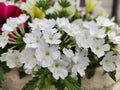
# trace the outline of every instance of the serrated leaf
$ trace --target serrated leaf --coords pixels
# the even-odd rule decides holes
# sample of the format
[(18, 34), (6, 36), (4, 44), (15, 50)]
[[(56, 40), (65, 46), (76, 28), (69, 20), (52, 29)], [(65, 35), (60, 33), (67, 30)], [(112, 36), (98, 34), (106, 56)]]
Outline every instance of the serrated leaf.
[(50, 86), (51, 84), (50, 79), (47, 75), (47, 78), (45, 78), (45, 87), (48, 89), (46, 90), (50, 90)]
[(61, 0), (59, 1), (58, 1), (61, 7), (65, 8), (70, 6), (71, 5), (70, 2), (69, 2), (66, 0)]
[(37, 86), (38, 77), (35, 77), (27, 83), (22, 89), (23, 90), (34, 90)]
[(71, 90), (82, 90), (79, 83), (73, 78), (70, 76), (69, 76), (65, 78), (64, 83), (67, 88)]
[(44, 87), (45, 83), (44, 85), (45, 81), (45, 77), (47, 77), (43, 74), (39, 76), (37, 83), (37, 87), (40, 89), (44, 88)]
[(55, 83), (54, 83), (56, 88), (58, 89), (56, 90), (64, 90), (65, 87), (64, 82), (62, 79), (57, 80)]
[(47, 88), (45, 89), (50, 90), (51, 83), (54, 82), (54, 78), (52, 76), (51, 72), (46, 68), (42, 68), (37, 71), (34, 71), (33, 74), (38, 77), (38, 79), (36, 83), (36, 87), (40, 88), (38, 89), (41, 90), (44, 88)]
[(39, 0), (36, 5), (37, 7), (43, 10), (46, 10), (50, 8), (51, 6), (51, 2), (50, 4), (49, 0)]
[(46, 18), (49, 19), (54, 19), (52, 18), (57, 19), (58, 15), (58, 13), (56, 12), (52, 13), (50, 13), (46, 15)]

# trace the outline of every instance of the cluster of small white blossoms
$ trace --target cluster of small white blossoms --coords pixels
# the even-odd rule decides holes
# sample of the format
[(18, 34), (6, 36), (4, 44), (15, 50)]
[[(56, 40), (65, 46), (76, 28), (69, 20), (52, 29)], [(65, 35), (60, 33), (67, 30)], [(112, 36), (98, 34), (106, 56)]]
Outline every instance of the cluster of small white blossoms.
[(18, 27), (25, 22), (26, 22), (26, 20), (30, 17), (25, 15), (26, 14), (22, 14), (18, 17), (14, 18), (11, 17), (7, 19), (5, 24), (3, 25), (1, 29), (2, 29), (2, 34), (0, 36), (0, 47), (4, 48), (8, 42), (9, 41), (9, 37), (8, 34), (13, 31), (17, 30), (17, 26)]
[[(76, 20), (71, 23), (68, 18), (57, 18), (56, 20), (52, 19), (43, 19), (41, 20), (36, 18), (30, 23), (28, 23), (29, 27), (31, 28), (31, 32), (24, 34), (26, 35), (22, 38), (26, 44), (25, 48), (20, 52), (16, 50), (9, 51), (5, 53), (3, 53), (0, 59), (0, 60), (5, 61), (10, 68), (19, 67), (23, 65), (24, 68), (26, 73), (31, 74), (33, 70), (36, 70), (42, 67), (43, 68), (48, 68), (53, 75), (54, 78), (57, 79), (61, 78), (63, 79), (68, 76), (68, 73), (72, 73), (71, 74), (74, 78), (78, 72), (81, 76), (85, 76), (85, 71), (90, 62), (90, 60), (88, 56), (88, 49), (92, 49), (90, 50), (99, 58), (103, 57), (102, 61), (100, 61), (100, 65), (102, 65), (103, 69), (108, 72), (110, 71), (114, 71), (115, 69), (115, 62), (118, 58), (118, 55), (115, 55), (113, 51), (111, 50), (110, 45), (106, 42), (105, 37), (108, 36), (109, 40), (115, 44), (119, 45), (120, 47), (120, 38), (119, 34), (120, 32), (120, 28), (114, 23), (108, 19), (103, 17), (99, 17), (94, 21), (83, 21), (80, 19)], [(5, 46), (8, 42), (8, 33), (5, 32), (10, 32), (16, 29), (19, 23), (24, 23), (28, 18), (29, 17), (25, 15), (23, 15), (16, 18), (9, 18), (2, 28), (3, 32), (0, 36), (0, 47), (4, 48)], [(63, 31), (65, 36), (66, 34), (66, 38), (68, 37), (72, 38), (72, 39), (75, 44), (75, 50), (74, 50), (70, 47), (63, 47), (61, 51), (60, 49), (61, 49), (60, 45), (62, 42), (66, 42), (70, 40), (64, 38), (65, 41), (62, 41), (63, 32), (62, 34)], [(110, 31), (106, 29), (106, 28), (110, 27)]]

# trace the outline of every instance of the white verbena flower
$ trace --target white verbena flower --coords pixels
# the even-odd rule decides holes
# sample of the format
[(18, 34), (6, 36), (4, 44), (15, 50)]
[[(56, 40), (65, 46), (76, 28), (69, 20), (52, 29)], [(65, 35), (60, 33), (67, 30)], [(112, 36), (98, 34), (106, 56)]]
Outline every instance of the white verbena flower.
[(95, 20), (97, 20), (97, 24), (100, 26), (108, 27), (114, 25), (114, 23), (107, 18), (103, 17), (104, 16), (100, 16)]
[(33, 23), (28, 23), (28, 24), (31, 28), (33, 30), (41, 30), (40, 25), (39, 26), (40, 19), (36, 18), (31, 22)]
[(29, 17), (30, 16), (28, 16), (25, 14), (21, 14), (17, 19), (17, 23), (20, 24), (22, 24), (26, 22)]
[(83, 55), (76, 54), (74, 58), (73, 59), (74, 64), (72, 68), (72, 75), (75, 76), (77, 75), (77, 72), (82, 76), (86, 75), (85, 74), (85, 70), (89, 64), (89, 62), (90, 62), (88, 57), (84, 57)]
[(9, 32), (5, 31), (1, 33), (3, 34), (0, 35), (0, 47), (4, 48), (8, 42), (9, 36), (8, 37), (8, 33)]
[(66, 18), (57, 18), (56, 22), (59, 28), (62, 28), (69, 24), (70, 24), (68, 19)]
[(79, 26), (75, 24), (65, 24), (67, 25), (63, 27), (62, 30), (63, 30), (69, 35), (75, 37), (73, 36), (77, 36), (75, 35), (80, 33), (80, 31)]
[(38, 61), (42, 67), (48, 67), (52, 65), (55, 59), (59, 59), (60, 57), (60, 52), (58, 50), (58, 46), (53, 45), (53, 47), (51, 44), (51, 46), (45, 43), (41, 45), (37, 48), (36, 52), (36, 56)]
[(92, 37), (87, 31), (82, 31), (81, 33), (77, 34), (76, 33), (75, 39), (78, 46), (78, 47), (82, 48), (81, 47), (85, 48), (89, 48), (89, 42)]
[(105, 71), (110, 72), (115, 70), (115, 62), (118, 58), (118, 56), (112, 54), (115, 54), (111, 51), (112, 52), (108, 52), (105, 56), (100, 63)]
[(88, 49), (84, 48), (82, 48), (76, 47), (76, 51), (78, 55), (84, 55), (82, 56), (87, 57), (88, 55)]
[[(37, 64), (37, 59), (35, 54), (35, 50), (37, 49), (29, 48), (25, 48), (20, 54), (20, 62), (24, 64), (24, 68), (27, 73), (29, 71), (28, 75), (29, 74), (32, 73), (30, 71), (32, 71), (35, 67)], [(26, 55), (27, 55), (27, 56), (26, 57)]]
[(8, 67), (11, 68), (19, 67), (23, 64), (20, 62), (20, 55), (19, 51), (13, 50), (15, 51), (4, 53), (3, 53), (0, 59), (3, 61), (6, 61)]
[(111, 27), (109, 28), (112, 29), (108, 32), (108, 36), (111, 41), (116, 44), (120, 44), (120, 27), (117, 25), (115, 24)]
[(108, 34), (109, 38), (112, 42), (116, 44), (120, 44), (120, 36), (115, 33), (117, 32), (112, 31), (112, 32)]
[(63, 52), (65, 55), (69, 60), (69, 62), (72, 62), (74, 55), (73, 51), (69, 49), (63, 48)]
[(93, 29), (90, 29), (90, 34), (94, 36), (95, 37), (100, 38), (104, 38), (106, 36), (105, 32), (106, 32), (105, 28), (98, 29), (98, 27), (93, 27)]
[(44, 39), (45, 39), (47, 43), (52, 44), (57, 44), (61, 43), (60, 37), (61, 39), (61, 33), (56, 31), (59, 31), (56, 29), (52, 29), (50, 30), (45, 30), (44, 33)]
[(36, 30), (37, 31), (32, 31), (32, 33), (28, 33), (24, 35), (26, 36), (23, 37), (23, 39), (26, 44), (26, 48), (37, 48), (42, 41), (41, 34), (41, 32)]
[(107, 52), (110, 48), (110, 45), (109, 44), (105, 44), (105, 40), (103, 39), (96, 39), (92, 41), (90, 41), (92, 42), (88, 44), (90, 44), (90, 49), (91, 47), (92, 52), (94, 52), (94, 54), (95, 54), (99, 57), (103, 56), (105, 53), (106, 50)]
[(83, 25), (85, 28), (89, 29), (90, 34), (93, 36), (97, 38), (104, 38), (106, 36), (105, 32), (106, 32), (105, 28), (99, 28), (97, 24), (93, 21), (89, 21), (91, 22), (84, 22)]
[(16, 18), (11, 17), (7, 19), (5, 24), (3, 24), (2, 29), (2, 31), (9, 31), (9, 32), (13, 31), (17, 28), (19, 24), (25, 23), (25, 21), (30, 17), (24, 14), (22, 14), (18, 17), (14, 17)]
[(11, 17), (7, 19), (5, 24), (3, 24), (2, 29), (2, 31), (9, 31), (9, 32), (13, 31), (17, 28), (18, 24), (15, 22), (17, 22), (17, 18), (13, 18)]
[(39, 31), (43, 30), (47, 30), (52, 29), (55, 25), (56, 23), (54, 19), (41, 19), (43, 20), (38, 19), (34, 19), (32, 23), (29, 23), (29, 25), (32, 29), (33, 30), (41, 30)]
[(52, 72), (54, 78), (57, 80), (60, 78), (62, 79), (66, 79), (64, 78), (67, 77), (68, 73), (66, 66), (64, 65), (64, 61), (62, 60), (56, 59), (55, 61), (54, 59), (53, 65), (47, 68)]

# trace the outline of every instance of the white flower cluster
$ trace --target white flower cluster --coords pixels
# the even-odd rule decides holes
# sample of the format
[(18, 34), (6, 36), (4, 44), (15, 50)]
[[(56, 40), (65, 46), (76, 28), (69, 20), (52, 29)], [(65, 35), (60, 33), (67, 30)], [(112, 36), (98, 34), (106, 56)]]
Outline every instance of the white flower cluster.
[(22, 14), (18, 17), (14, 18), (11, 17), (7, 19), (5, 25), (4, 23), (1, 29), (3, 32), (0, 36), (0, 47), (4, 48), (5, 47), (9, 40), (9, 36), (8, 36), (10, 32), (17, 30), (17, 27), (21, 24), (25, 23), (29, 17), (29, 16), (26, 15), (26, 14)]
[[(23, 39), (26, 45), (24, 49), (20, 52), (16, 51), (17, 50), (9, 51), (6, 53), (2, 53), (1, 59), (2, 61), (6, 61), (8, 66), (11, 68), (18, 67), (22, 65), (23, 65), (24, 68), (26, 73), (31, 74), (33, 70), (37, 70), (39, 68), (48, 68), (52, 73), (54, 78), (57, 79), (61, 78), (63, 79), (68, 76), (69, 72), (74, 78), (78, 72), (81, 76), (85, 76), (85, 71), (90, 62), (89, 53), (89, 49), (98, 58), (102, 58), (102, 61), (100, 61), (100, 65), (102, 65), (105, 71), (109, 72), (110, 71), (114, 71), (115, 69), (115, 62), (118, 58), (119, 57), (112, 52), (110, 44), (105, 40), (108, 39), (114, 44), (118, 44), (116, 45), (120, 46), (120, 36), (118, 35), (120, 32), (120, 28), (118, 27), (116, 28), (115, 24), (108, 19), (107, 19), (103, 17), (99, 17), (94, 21), (83, 21), (79, 19), (71, 23), (67, 18), (57, 18), (56, 20), (52, 19), (43, 19), (41, 20), (36, 18), (30, 23), (29, 24), (30, 29), (31, 27), (31, 31), (30, 33), (26, 33)], [(13, 31), (15, 27), (16, 29), (16, 24), (21, 23), (25, 22), (28, 17), (20, 16), (18, 20), (17, 18), (17, 22), (15, 25), (16, 19), (15, 20), (11, 18), (7, 20), (7, 23), (3, 25), (3, 30), (6, 31)], [(4, 32), (0, 37), (1, 42), (0, 45), (3, 48), (6, 44), (7, 39), (8, 41), (8, 36)], [(72, 48), (72, 44), (68, 44), (68, 42), (73, 43), (74, 47), (75, 48)], [(62, 42), (63, 43), (63, 47), (61, 47)], [(64, 43), (65, 44), (69, 45), (64, 46)], [(68, 41), (73, 40), (70, 42)]]

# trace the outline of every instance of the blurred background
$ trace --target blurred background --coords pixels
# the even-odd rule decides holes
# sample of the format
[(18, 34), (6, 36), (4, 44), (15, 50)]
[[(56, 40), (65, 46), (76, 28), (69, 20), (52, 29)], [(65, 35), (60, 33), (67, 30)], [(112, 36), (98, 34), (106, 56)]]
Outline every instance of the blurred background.
[[(120, 0), (102, 0), (102, 5), (107, 12), (108, 12), (110, 17), (114, 17), (113, 16), (115, 17), (115, 21), (120, 24)], [(79, 6), (82, 6), (84, 10), (85, 2), (85, 0), (81, 0), (81, 4), (80, 2), (81, 5)]]

